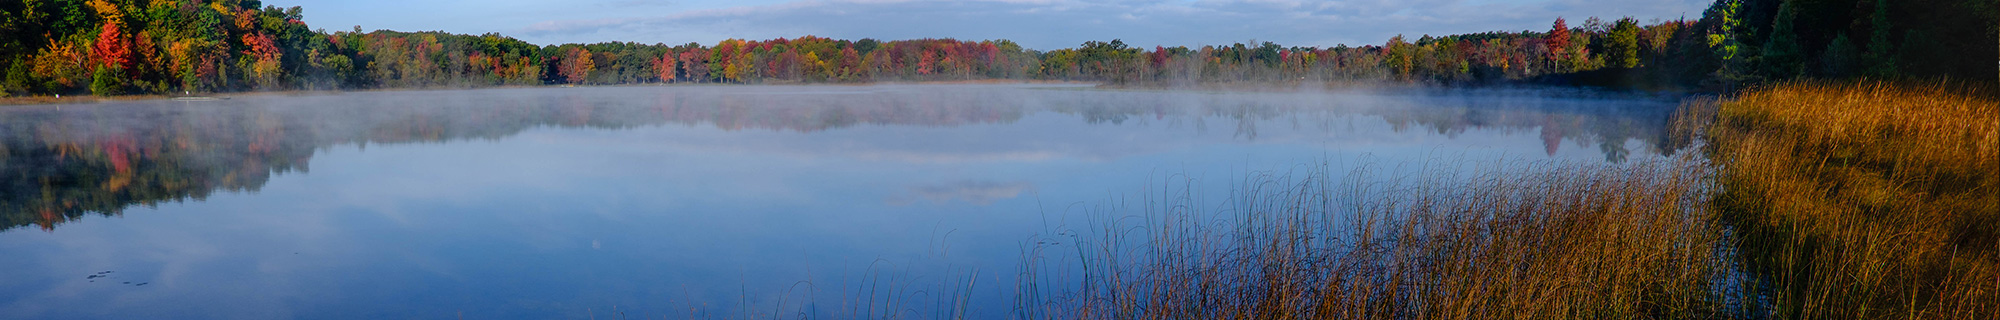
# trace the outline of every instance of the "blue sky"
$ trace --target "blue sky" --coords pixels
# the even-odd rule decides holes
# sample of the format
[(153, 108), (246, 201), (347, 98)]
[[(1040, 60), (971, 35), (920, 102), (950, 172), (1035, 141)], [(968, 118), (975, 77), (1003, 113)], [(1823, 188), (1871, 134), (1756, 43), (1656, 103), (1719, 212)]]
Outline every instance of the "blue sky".
[(1010, 39), (1034, 49), (1073, 47), (1085, 41), (1119, 38), (1137, 46), (1225, 44), (1252, 40), (1311, 46), (1378, 44), (1395, 35), (1451, 34), (1503, 30), (1546, 30), (1557, 15), (1579, 24), (1587, 17), (1633, 16), (1643, 21), (1698, 17), (1710, 0), (1093, 0), (740, 0), (736, 1), (652, 0), (266, 0), (269, 5), (305, 7), (306, 21), (319, 29), (346, 30), (358, 25), (366, 30), (441, 31), (472, 34), (497, 32), (538, 44), (616, 41), (677, 44), (691, 42), (710, 44), (729, 38), (760, 39), (809, 35), (839, 38), (909, 39), (914, 38)]

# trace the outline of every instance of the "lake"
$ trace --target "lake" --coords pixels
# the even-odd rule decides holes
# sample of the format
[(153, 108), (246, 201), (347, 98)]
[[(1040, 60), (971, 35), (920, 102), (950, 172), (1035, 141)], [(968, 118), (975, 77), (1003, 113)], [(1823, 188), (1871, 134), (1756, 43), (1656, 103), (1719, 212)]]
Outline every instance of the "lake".
[(1267, 92), (1116, 90), (1067, 85), (968, 84), (847, 86), (657, 86), (408, 91), (246, 96), (216, 101), (141, 101), (72, 105), (0, 106), (0, 258), (0, 319), (406, 318), (625, 318), (896, 314), (927, 319), (958, 314), (995, 319), (1011, 313), (1024, 248), (1106, 213), (1128, 212), (1171, 192), (1218, 200), (1251, 175), (1293, 172), (1309, 166), (1378, 166), (1375, 175), (1409, 174), (1436, 162), (1485, 163), (1514, 161), (1627, 162), (1679, 153), (1668, 132), (1675, 101), (1544, 94), (1527, 90)]

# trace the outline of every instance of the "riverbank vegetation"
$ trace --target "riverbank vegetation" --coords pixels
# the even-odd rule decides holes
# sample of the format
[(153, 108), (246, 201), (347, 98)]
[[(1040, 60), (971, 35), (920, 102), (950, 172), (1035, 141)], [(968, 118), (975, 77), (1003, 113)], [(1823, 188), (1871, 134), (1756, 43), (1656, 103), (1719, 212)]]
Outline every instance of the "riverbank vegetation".
[(1676, 116), (1677, 140), (1702, 146), (1705, 152), (1619, 165), (1560, 163), (1484, 166), (1430, 164), (1405, 176), (1375, 174), (1366, 166), (1342, 178), (1323, 165), (1297, 174), (1265, 174), (1233, 187), (1224, 205), (1203, 204), (1171, 185), (1141, 208), (1106, 208), (1087, 224), (1054, 231), (1027, 251), (1019, 310), (1034, 319), (1302, 318), (1520, 319), (1989, 319), (2000, 315), (2000, 244), (2000, 106), (1983, 87), (1945, 82), (1796, 82), (1758, 86), (1728, 98), (1690, 100)]
[(1961, 85), (1938, 83), (1896, 85), (1876, 82), (1856, 83), (1791, 83), (1758, 88), (1721, 104), (1710, 148), (1721, 166), (1721, 191), (1715, 201), (1720, 218), (1738, 235), (1743, 261), (1779, 318), (1847, 318), (1982, 319), (2000, 316), (2000, 265), (2000, 144), (2000, 103)]
[(1985, 0), (1907, 1), (1871, 0), (1815, 1), (1719, 0), (1695, 20), (1649, 21), (1589, 18), (1576, 23), (1557, 17), (1549, 29), (1446, 35), (1396, 36), (1382, 43), (1323, 47), (1283, 45), (1269, 42), (1189, 47), (1136, 48), (1118, 40), (1085, 42), (1078, 47), (1038, 51), (1004, 40), (919, 39), (894, 41), (833, 39), (810, 36), (764, 40), (729, 39), (712, 44), (645, 44), (624, 42), (536, 45), (499, 34), (467, 35), (445, 33), (314, 29), (306, 25), (303, 8), (264, 6), (257, 0), (31, 0), (0, 3), (0, 91), (12, 96), (97, 93), (108, 95), (249, 91), (661, 83), (753, 83), (920, 81), (987, 79), (1083, 80), (1146, 86), (1180, 86), (1215, 83), (1388, 82), (1457, 85), (1519, 82), (1661, 89), (1729, 90), (1741, 84), (1793, 78), (1921, 78), (1996, 79), (1987, 65), (2000, 53), (2000, 8)]
[(1624, 165), (1547, 163), (1479, 167), (1430, 164), (1421, 176), (1383, 177), (1365, 167), (1343, 177), (1324, 165), (1296, 174), (1273, 174), (1246, 179), (1217, 210), (1183, 193), (1152, 200), (1138, 213), (1105, 212), (1104, 219), (1050, 236), (1044, 243), (1068, 244), (1034, 246), (1023, 268), (1021, 311), (1029, 319), (1727, 319), (1742, 311), (1728, 259), (1726, 232), (1703, 203), (1710, 183), (1705, 167), (1685, 159), (1649, 161)]
[(1467, 167), (1429, 164), (1414, 176), (1381, 177), (1364, 167), (1349, 176), (1332, 176), (1324, 165), (1298, 174), (1263, 174), (1234, 187), (1225, 205), (1201, 204), (1180, 189), (1146, 200), (1145, 208), (1106, 208), (1085, 225), (1058, 230), (1028, 249), (1019, 309), (1030, 318), (1994, 318), (2000, 311), (2000, 225), (2000, 107), (1981, 86), (1935, 82), (1790, 82), (1761, 86), (1721, 100), (1690, 100), (1673, 121), (1686, 139), (1707, 151), (1629, 164), (1540, 164)]

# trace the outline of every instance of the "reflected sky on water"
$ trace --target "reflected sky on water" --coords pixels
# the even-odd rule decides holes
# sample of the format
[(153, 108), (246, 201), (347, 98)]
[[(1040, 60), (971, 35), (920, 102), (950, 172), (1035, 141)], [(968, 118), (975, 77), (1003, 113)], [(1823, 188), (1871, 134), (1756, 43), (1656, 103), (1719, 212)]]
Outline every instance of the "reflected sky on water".
[(1676, 152), (1666, 129), (1672, 101), (1550, 98), (1530, 92), (1490, 91), (1419, 94), (1390, 92), (1282, 93), (1134, 91), (1039, 85), (907, 85), (903, 86), (718, 86), (547, 88), (249, 96), (219, 101), (141, 101), (81, 105), (0, 107), (0, 264), (0, 318), (441, 318), (586, 318), (592, 316), (717, 316), (803, 312), (828, 316), (883, 313), (866, 307), (867, 296), (903, 301), (906, 316), (934, 318), (941, 296), (970, 296), (966, 314), (990, 318), (1007, 314), (1024, 240), (1075, 220), (1080, 208), (1141, 201), (1168, 179), (1192, 179), (1195, 188), (1219, 196), (1247, 172), (1296, 170), (1309, 163), (1329, 163), (1336, 169), (1362, 162), (1388, 168), (1427, 161), (1627, 161)]

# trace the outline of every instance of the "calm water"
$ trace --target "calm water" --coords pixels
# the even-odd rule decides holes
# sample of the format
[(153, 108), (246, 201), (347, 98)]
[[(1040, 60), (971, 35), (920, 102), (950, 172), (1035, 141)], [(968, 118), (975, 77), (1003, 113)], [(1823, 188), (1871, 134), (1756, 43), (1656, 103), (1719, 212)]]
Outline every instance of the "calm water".
[(157, 101), (54, 106), (0, 106), (0, 271), (0, 319), (244, 318), (616, 318), (787, 314), (878, 314), (893, 308), (910, 317), (931, 317), (957, 296), (970, 316), (993, 318), (1009, 314), (1021, 250), (1040, 235), (1077, 223), (1078, 212), (1142, 200), (1170, 180), (1221, 195), (1248, 173), (1291, 171), (1306, 163), (1370, 163), (1385, 167), (1443, 159), (1459, 161), (1513, 160), (1626, 161), (1674, 152), (1665, 132), (1673, 103), (1643, 100), (1553, 99), (1503, 91), (1428, 95), (1376, 93), (1233, 93), (1094, 90), (1087, 87), (995, 85), (548, 88), (245, 97), (221, 101)]

